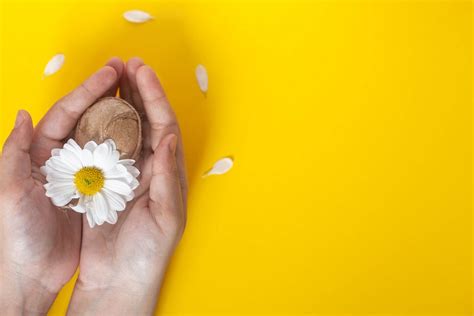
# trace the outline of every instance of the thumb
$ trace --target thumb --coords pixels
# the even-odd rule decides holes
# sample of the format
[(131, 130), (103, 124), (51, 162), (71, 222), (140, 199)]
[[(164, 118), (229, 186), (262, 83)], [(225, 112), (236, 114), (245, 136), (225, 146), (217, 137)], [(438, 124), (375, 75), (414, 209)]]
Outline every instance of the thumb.
[(149, 204), (151, 212), (156, 219), (158, 223), (165, 221), (167, 226), (171, 225), (181, 230), (184, 229), (185, 216), (179, 176), (176, 158), (177, 135), (170, 134), (163, 138), (154, 153), (152, 165), (152, 177), (150, 185), (150, 200)]
[(1, 160), (1, 171), (5, 176), (9, 176), (18, 179), (25, 179), (31, 175), (31, 162), (29, 152), (33, 136), (33, 129), (31, 117), (28, 112), (24, 110), (20, 110), (17, 114), (14, 128), (11, 132), (4, 144)]

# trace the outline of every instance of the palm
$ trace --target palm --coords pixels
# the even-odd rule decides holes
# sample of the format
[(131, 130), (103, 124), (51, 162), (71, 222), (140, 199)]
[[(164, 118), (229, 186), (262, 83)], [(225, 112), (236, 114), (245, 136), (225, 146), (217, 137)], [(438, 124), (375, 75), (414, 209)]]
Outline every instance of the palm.
[[(184, 214), (184, 206), (186, 186), (183, 161), (178, 167), (183, 178), (182, 185), (174, 196), (168, 199), (177, 202), (157, 204), (150, 198), (157, 189), (153, 183), (155, 168), (153, 148), (156, 149), (163, 135), (157, 135), (157, 129), (161, 133), (171, 133), (180, 134), (175, 120), (166, 124), (159, 124), (155, 121), (143, 95), (143, 90), (139, 90), (136, 77), (138, 68), (142, 65), (141, 60), (133, 59), (127, 64), (126, 73), (122, 77), (120, 89), (122, 98), (134, 105), (143, 118), (143, 140), (144, 144), (141, 158), (136, 164), (141, 172), (139, 180), (140, 184), (135, 193), (135, 198), (119, 216), (117, 223), (113, 225), (107, 224), (90, 229), (84, 221), (80, 267), (79, 284), (93, 288), (105, 285), (112, 286), (118, 286), (126, 282), (127, 286), (150, 284), (156, 283), (157, 267), (164, 267), (182, 232), (183, 222), (176, 216), (168, 216), (165, 214)], [(168, 113), (161, 111), (162, 116), (175, 117), (168, 105), (165, 109)], [(154, 83), (150, 90), (162, 89)], [(177, 155), (183, 155), (180, 148)]]
[[(91, 286), (100, 286), (100, 284), (109, 284), (120, 271), (127, 271), (127, 278), (131, 281), (142, 282), (147, 280), (147, 273), (150, 267), (145, 265), (150, 264), (156, 260), (144, 260), (148, 258), (155, 258), (160, 251), (153, 242), (151, 247), (143, 240), (160, 240), (162, 236), (160, 231), (156, 229), (157, 223), (153, 220), (148, 208), (148, 184), (143, 183), (144, 178), (148, 178), (148, 175), (141, 173), (140, 178), (140, 185), (135, 192), (136, 196), (134, 200), (128, 204), (126, 210), (119, 213), (117, 223), (113, 225), (106, 224), (92, 229), (85, 228), (83, 234), (83, 245), (81, 255), (81, 267), (80, 282), (86, 282)], [(142, 171), (145, 159), (137, 161), (137, 166)]]
[[(81, 225), (80, 217), (75, 214), (68, 214), (54, 206), (44, 194), (43, 183), (32, 178), (24, 179), (21, 192), (16, 193), (22, 197), (18, 208), (7, 213), (7, 218), (5, 227), (7, 231), (6, 238), (12, 241), (5, 243), (13, 248), (9, 252), (15, 260), (15, 264), (22, 268), (29, 277), (41, 283), (49, 289), (57, 290), (69, 280), (74, 273), (78, 264), (80, 247)], [(44, 280), (46, 274), (48, 279)]]
[(3, 231), (5, 237), (2, 241), (3, 255), (1, 259), (3, 267), (13, 275), (21, 275), (24, 279), (32, 281), (38, 288), (44, 288), (53, 293), (59, 291), (75, 272), (79, 262), (82, 223), (80, 214), (55, 207), (46, 196), (43, 186), (45, 180), (38, 170), (49, 157), (52, 149), (62, 147), (64, 139), (71, 134), (82, 112), (98, 98), (108, 94), (118, 85), (118, 74), (113, 65), (117, 61), (111, 60), (108, 66), (102, 68), (77, 88), (56, 103), (33, 129), (31, 118), (25, 111), (21, 112), (17, 118), (21, 119), (5, 143), (0, 163), (0, 206)]
[(154, 275), (153, 271), (160, 262), (166, 263), (167, 258), (163, 258), (163, 254), (169, 253), (172, 244), (165, 233), (158, 225), (147, 207), (148, 200), (145, 194), (137, 199), (119, 215), (119, 219), (115, 225), (106, 224), (98, 229), (84, 229), (83, 244), (81, 255), (81, 266), (80, 281), (94, 287), (103, 284), (113, 285), (116, 277), (120, 276), (119, 282), (127, 281), (128, 286), (136, 285), (151, 282), (150, 276)]

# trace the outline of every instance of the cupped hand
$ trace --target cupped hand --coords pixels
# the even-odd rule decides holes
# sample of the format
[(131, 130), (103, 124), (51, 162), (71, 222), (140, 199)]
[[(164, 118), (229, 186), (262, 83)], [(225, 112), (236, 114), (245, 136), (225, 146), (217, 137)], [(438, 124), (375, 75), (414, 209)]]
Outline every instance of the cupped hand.
[(120, 96), (133, 105), (141, 115), (143, 122), (143, 151), (137, 165), (141, 172), (139, 186), (135, 192), (135, 199), (128, 204), (126, 210), (120, 213), (116, 225), (106, 224), (90, 228), (85, 221), (83, 227), (80, 272), (69, 308), (69, 314), (116, 315), (132, 315), (151, 314), (154, 308), (161, 283), (168, 262), (183, 232), (186, 218), (186, 206), (187, 184), (180, 130), (175, 115), (153, 70), (136, 57), (127, 62), (120, 84)]
[(124, 66), (113, 58), (109, 63), (90, 77), (76, 89), (57, 102), (34, 128), (29, 114), (25, 111), (18, 111), (15, 126), (5, 143), (0, 161), (0, 209), (1, 231), (0, 244), (2, 255), (0, 259), (0, 288), (1, 296), (0, 309), (4, 314), (17, 313), (46, 313), (57, 293), (76, 271), (79, 261), (81, 238), (81, 215), (71, 211), (66, 211), (53, 205), (45, 195), (44, 185), (45, 178), (39, 173), (39, 169), (49, 157), (53, 148), (62, 147), (65, 138), (69, 137), (81, 114), (100, 97), (114, 94)]

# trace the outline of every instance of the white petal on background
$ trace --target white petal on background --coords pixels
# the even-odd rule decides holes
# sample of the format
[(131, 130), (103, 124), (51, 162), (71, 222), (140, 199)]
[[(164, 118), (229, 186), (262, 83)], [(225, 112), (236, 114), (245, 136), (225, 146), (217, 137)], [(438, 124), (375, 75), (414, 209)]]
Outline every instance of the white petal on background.
[(124, 12), (123, 17), (128, 21), (132, 23), (144, 23), (154, 18), (148, 13), (144, 11), (138, 10), (132, 10)]
[(210, 170), (202, 176), (205, 177), (212, 175), (219, 175), (227, 173), (232, 167), (233, 165), (233, 161), (231, 158), (227, 157), (219, 160), (215, 163), (211, 170)]
[(195, 73), (198, 84), (201, 91), (205, 93), (206, 92), (208, 91), (208, 76), (206, 68), (203, 65), (199, 64), (196, 68)]
[(64, 63), (65, 59), (65, 58), (64, 54), (58, 54), (54, 56), (53, 56), (47, 64), (44, 70), (43, 76), (46, 77), (51, 75), (55, 73), (60, 70)]

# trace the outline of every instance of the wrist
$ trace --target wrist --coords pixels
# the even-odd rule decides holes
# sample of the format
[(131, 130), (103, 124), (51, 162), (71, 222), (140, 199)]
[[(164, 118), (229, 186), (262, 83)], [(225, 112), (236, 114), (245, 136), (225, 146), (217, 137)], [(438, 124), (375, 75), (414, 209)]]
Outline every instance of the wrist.
[(68, 310), (68, 315), (152, 315), (155, 309), (160, 288), (162, 282), (155, 282), (148, 284), (133, 284), (124, 282), (119, 285), (112, 285), (104, 287), (92, 287), (85, 284), (79, 279), (77, 280)]
[(6, 315), (46, 315), (50, 307), (54, 301), (58, 292), (54, 292), (46, 288), (39, 282), (18, 273), (7, 272), (2, 269), (0, 272), (0, 291), (1, 295), (0, 302), (0, 310)]

